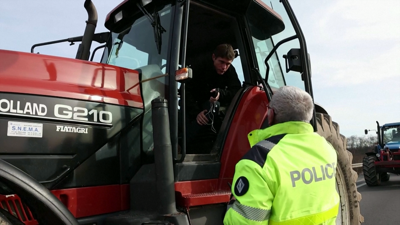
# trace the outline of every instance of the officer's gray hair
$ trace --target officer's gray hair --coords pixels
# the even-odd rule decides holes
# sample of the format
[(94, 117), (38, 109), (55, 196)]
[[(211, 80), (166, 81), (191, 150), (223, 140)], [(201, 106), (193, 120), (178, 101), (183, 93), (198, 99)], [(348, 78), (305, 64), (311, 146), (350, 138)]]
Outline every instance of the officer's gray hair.
[(291, 86), (285, 86), (278, 89), (273, 95), (269, 106), (274, 109), (275, 113), (275, 123), (281, 123), (291, 121), (297, 121), (310, 122), (313, 114), (314, 103), (310, 95), (306, 92), (299, 88)]

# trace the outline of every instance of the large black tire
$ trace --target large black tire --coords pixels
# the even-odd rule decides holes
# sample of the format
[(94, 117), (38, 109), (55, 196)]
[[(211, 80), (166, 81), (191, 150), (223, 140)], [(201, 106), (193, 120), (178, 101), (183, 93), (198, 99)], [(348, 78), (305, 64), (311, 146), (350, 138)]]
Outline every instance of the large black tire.
[(376, 157), (374, 156), (367, 156), (363, 158), (363, 172), (365, 181), (368, 186), (376, 186), (380, 185), (380, 182), (379, 175), (376, 170), (375, 164), (374, 164)]
[(336, 178), (338, 192), (340, 196), (340, 207), (338, 216), (335, 224), (350, 225), (359, 225), (364, 220), (360, 213), (360, 208), (359, 203), (361, 199), (361, 194), (357, 190), (356, 182), (358, 177), (357, 173), (352, 168), (352, 155), (346, 148), (346, 139), (339, 131), (339, 126), (337, 123), (333, 122), (330, 116), (326, 114), (316, 113), (317, 125), (317, 133), (324, 137), (336, 150), (338, 159)]
[[(57, 197), (41, 184), (39, 183), (33, 178), (20, 169), (5, 161), (0, 159), (0, 181), (7, 187), (14, 191), (26, 204), (34, 215), (35, 219), (42, 225), (51, 225), (55, 224), (66, 225), (79, 225), (76, 219), (73, 215), (61, 201)], [(9, 218), (8, 219), (11, 223), (13, 221)]]

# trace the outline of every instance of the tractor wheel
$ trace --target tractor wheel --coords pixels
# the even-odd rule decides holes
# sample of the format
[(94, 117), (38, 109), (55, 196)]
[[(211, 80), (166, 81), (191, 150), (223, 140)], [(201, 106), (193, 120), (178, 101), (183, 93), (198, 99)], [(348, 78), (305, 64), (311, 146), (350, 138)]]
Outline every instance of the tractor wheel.
[(388, 182), (390, 178), (390, 174), (389, 174), (386, 172), (380, 174), (380, 178), (381, 182)]
[(346, 148), (346, 138), (339, 133), (339, 126), (337, 123), (333, 122), (330, 116), (326, 114), (316, 113), (317, 125), (317, 132), (327, 140), (336, 149), (338, 160), (336, 175), (337, 188), (340, 196), (340, 203), (339, 212), (337, 217), (336, 224), (347, 225), (358, 225), (365, 220), (360, 213), (360, 208), (359, 203), (361, 199), (361, 194), (357, 190), (356, 183), (358, 176), (356, 172), (352, 168), (352, 155)]
[[(79, 224), (74, 216), (68, 209), (55, 195), (29, 175), (23, 171), (9, 163), (1, 159), (0, 160), (0, 182), (20, 197), (27, 205), (37, 221), (41, 224), (60, 224), (77, 225)], [(14, 203), (14, 209), (17, 213), (12, 215), (7, 212), (0, 206), (1, 217), (4, 222), (4, 218), (6, 218), (14, 225), (25, 224), (17, 220), (17, 217), (21, 211)], [(5, 225), (9, 225), (6, 222)]]
[(365, 181), (368, 186), (378, 186), (380, 183), (379, 175), (376, 170), (375, 163), (374, 165), (375, 160), (375, 156), (367, 156), (363, 158), (363, 172)]

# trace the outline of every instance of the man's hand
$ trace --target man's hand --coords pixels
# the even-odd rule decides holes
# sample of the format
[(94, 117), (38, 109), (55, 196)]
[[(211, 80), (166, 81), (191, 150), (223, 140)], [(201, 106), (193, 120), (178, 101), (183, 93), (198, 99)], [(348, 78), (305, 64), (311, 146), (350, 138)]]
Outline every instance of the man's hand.
[(220, 95), (219, 91), (215, 88), (211, 90), (210, 93), (215, 92), (216, 92), (216, 96), (214, 95), (216, 97), (210, 97), (210, 100), (208, 100), (212, 103), (213, 103), (219, 100)]
[(197, 115), (196, 120), (199, 125), (206, 125), (208, 124), (208, 120), (205, 114), (207, 111), (208, 110), (204, 110), (202, 111)]

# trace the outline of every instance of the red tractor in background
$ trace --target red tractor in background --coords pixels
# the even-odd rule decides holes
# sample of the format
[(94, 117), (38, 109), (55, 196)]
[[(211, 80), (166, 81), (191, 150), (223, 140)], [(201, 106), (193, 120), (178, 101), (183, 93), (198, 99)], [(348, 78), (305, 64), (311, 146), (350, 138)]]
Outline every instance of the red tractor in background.
[[(37, 44), (33, 47), (67, 41), (81, 42), (75, 59), (28, 53), (0, 50), (0, 165), (0, 219), (15, 224), (81, 224), (221, 224), (231, 195), (230, 187), (235, 165), (250, 148), (246, 135), (252, 130), (266, 127), (266, 109), (274, 90), (285, 85), (297, 86), (312, 94), (310, 61), (305, 40), (297, 20), (287, 0), (275, 0), (265, 3), (259, 0), (228, 1), (224, 0), (125, 0), (108, 14), (105, 23), (109, 33), (94, 34), (97, 17), (96, 9), (90, 0), (86, 0), (85, 4), (89, 17), (84, 36)], [(217, 134), (199, 137), (199, 148), (186, 146), (185, 132), (179, 136), (178, 119), (185, 126), (185, 117), (178, 117), (178, 109), (185, 116), (185, 79), (199, 75), (187, 67), (202, 57), (210, 57), (213, 48), (221, 43), (230, 43), (239, 54), (233, 64), (243, 84), (227, 109), (222, 125)], [(339, 132), (339, 127), (321, 106), (315, 105), (315, 115), (312, 121), (315, 130), (329, 141), (338, 152), (337, 187), (341, 200), (337, 224), (359, 224), (362, 220), (359, 205), (361, 198), (355, 184), (357, 174), (352, 169), (352, 155), (346, 149), (346, 140)], [(104, 49), (100, 63), (89, 60), (92, 40), (105, 44), (94, 50)], [(178, 97), (179, 84), (182, 91)]]

